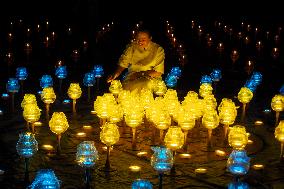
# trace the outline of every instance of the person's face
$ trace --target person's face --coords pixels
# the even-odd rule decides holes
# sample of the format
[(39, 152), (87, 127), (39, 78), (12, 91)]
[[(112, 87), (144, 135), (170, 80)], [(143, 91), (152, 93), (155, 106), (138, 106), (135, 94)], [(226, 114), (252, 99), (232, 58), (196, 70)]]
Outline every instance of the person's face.
[(148, 34), (148, 33), (143, 32), (139, 32), (137, 35), (137, 38), (136, 39), (139, 46), (139, 47), (144, 48), (146, 48), (151, 40), (151, 38)]

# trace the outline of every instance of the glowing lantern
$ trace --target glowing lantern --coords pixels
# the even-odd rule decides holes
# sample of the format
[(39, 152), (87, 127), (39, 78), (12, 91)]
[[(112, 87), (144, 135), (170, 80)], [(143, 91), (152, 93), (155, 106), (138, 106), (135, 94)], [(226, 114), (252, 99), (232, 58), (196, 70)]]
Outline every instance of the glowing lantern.
[(239, 56), (239, 54), (237, 50), (232, 50), (231, 55), (230, 56), (233, 63), (233, 64), (238, 60)]
[(166, 147), (174, 151), (178, 150), (179, 149), (183, 146), (184, 142), (184, 135), (180, 127), (176, 126), (170, 126), (165, 136), (164, 140)]
[(250, 189), (250, 187), (247, 183), (239, 181), (233, 181), (235, 182), (230, 182), (228, 185), (228, 189)]
[(213, 69), (213, 70), (210, 74), (210, 76), (213, 82), (217, 82), (220, 81), (221, 77), (222, 78), (221, 70), (219, 69)]
[(132, 184), (131, 189), (152, 189), (153, 187), (153, 186), (150, 181), (143, 179), (136, 179)]
[(211, 77), (207, 75), (203, 75), (201, 79), (200, 84), (206, 83), (211, 84), (212, 84), (212, 78)]
[(204, 98), (205, 96), (213, 94), (212, 93), (213, 89), (211, 85), (212, 84), (206, 83), (202, 83), (200, 86), (199, 91), (199, 95)]
[(60, 182), (57, 178), (53, 170), (49, 169), (42, 169), (37, 172), (34, 180), (30, 186), (27, 188), (34, 189), (40, 189), (49, 188), (56, 189), (60, 189)]
[(208, 147), (211, 148), (212, 146), (212, 140), (211, 142), (212, 134), (212, 130), (216, 128), (217, 126), (218, 128), (219, 122), (219, 117), (216, 111), (207, 111), (209, 112), (205, 112), (202, 118), (202, 125), (206, 127), (208, 130)]
[(26, 67), (18, 67), (16, 70), (16, 78), (21, 81), (22, 80), (26, 80), (28, 76), (28, 73)]
[(76, 113), (76, 100), (81, 97), (82, 92), (80, 87), (79, 83), (71, 83), (68, 89), (68, 93), (67, 91), (69, 97), (73, 100), (73, 113)]
[(88, 88), (88, 101), (90, 101), (90, 87), (92, 87), (95, 83), (95, 77), (93, 73), (87, 73), (84, 75), (83, 82), (84, 86), (87, 86)]
[(171, 124), (171, 118), (168, 112), (169, 111), (165, 111), (156, 109), (155, 115), (150, 115), (153, 117), (151, 118), (156, 128), (158, 128), (160, 131), (160, 142), (161, 144), (163, 140), (164, 130), (168, 129), (168, 128)]
[(97, 78), (98, 78), (102, 77), (104, 73), (104, 69), (103, 69), (102, 65), (95, 65), (93, 71), (94, 76)]
[(66, 66), (62, 66), (61, 63), (61, 61), (59, 61), (60, 65), (56, 68), (55, 73), (56, 76), (59, 80), (59, 92), (61, 93), (62, 84), (62, 80), (66, 78), (67, 76), (67, 68)]
[(167, 90), (167, 88), (165, 82), (162, 80), (156, 79), (153, 84), (153, 91), (156, 95), (161, 96), (163, 96)]
[(32, 131), (34, 134), (34, 123), (39, 120), (41, 113), (41, 109), (36, 105), (38, 104), (30, 103), (32, 104), (27, 104), (24, 106), (23, 115), (24, 118), (27, 122), (29, 126), (30, 122), (32, 126)]
[(174, 161), (172, 152), (170, 150), (163, 146), (159, 147), (158, 146), (154, 147), (154, 146), (150, 148), (154, 151), (154, 153), (151, 157), (151, 166), (158, 172), (159, 176), (159, 188), (162, 188), (162, 177), (164, 172), (171, 170), (172, 166), (173, 168), (173, 163)]
[(169, 73), (168, 73), (165, 79), (166, 86), (172, 88), (176, 86), (177, 84), (178, 78), (176, 76)]
[(42, 88), (51, 87), (53, 86), (53, 80), (51, 76), (49, 75), (43, 75), (40, 80), (40, 85)]
[(54, 91), (52, 87), (47, 87), (45, 88), (44, 88), (41, 94), (41, 98), (44, 103), (45, 103), (46, 107), (46, 117), (48, 121), (49, 119), (49, 107), (52, 102), (53, 104), (56, 98), (55, 92)]
[(82, 141), (77, 147), (76, 160), (77, 162), (80, 166), (85, 168), (85, 171), (86, 185), (88, 189), (90, 185), (90, 167), (94, 166), (96, 161), (98, 158), (98, 152), (94, 144), (94, 141)]
[(38, 150), (38, 143), (35, 138), (33, 133), (29, 132), (24, 132), (26, 133), (22, 133), (19, 135), (19, 139), (16, 146), (17, 153), (21, 156), (25, 158), (29, 158), (33, 156)]
[(276, 95), (272, 98), (271, 105), (272, 109), (276, 112), (275, 126), (276, 125), (278, 124), (278, 120), (279, 118), (280, 112), (284, 110), (284, 96), (282, 95), (278, 95), (280, 94)]
[(280, 142), (281, 142), (281, 149), (280, 156), (280, 160), (283, 160), (283, 156), (284, 140), (284, 122), (282, 119), (279, 124), (275, 129), (275, 130), (274, 134), (276, 139)]
[(253, 93), (252, 92), (249, 88), (245, 87), (242, 87), (239, 92), (238, 95), (238, 99), (243, 105), (243, 109), (241, 119), (241, 121), (243, 121), (245, 117), (246, 105), (246, 104), (250, 102), (253, 97)]
[(105, 165), (105, 171), (110, 171), (110, 163), (109, 159), (110, 153), (110, 147), (119, 141), (120, 135), (117, 125), (111, 123), (107, 123), (103, 125), (101, 129), (102, 129), (100, 133), (100, 138), (101, 142), (107, 145), (107, 157)]
[(250, 80), (254, 81), (257, 86), (262, 82), (262, 74), (259, 72), (253, 72)]
[(279, 93), (282, 95), (284, 95), (284, 83), (279, 90)]
[(245, 150), (233, 150), (230, 155), (227, 161), (227, 167), (230, 172), (234, 175), (239, 176), (247, 174), (248, 171), (250, 167), (250, 159), (247, 155)]
[(30, 132), (24, 132), (26, 133), (22, 133), (19, 135), (19, 139), (16, 145), (16, 148), (17, 152), (20, 156), (25, 158), (25, 181), (28, 182), (29, 178), (29, 158), (33, 156), (38, 150), (38, 143), (35, 138), (34, 136), (35, 135)]
[(110, 85), (109, 90), (113, 95), (117, 97), (120, 92), (122, 89), (122, 85), (120, 81), (121, 80), (113, 80)]
[(11, 109), (13, 113), (14, 111), (14, 94), (19, 91), (20, 86), (18, 80), (19, 79), (13, 78), (9, 78), (7, 84), (6, 83), (6, 88), (9, 93), (11, 93), (12, 96), (11, 101)]
[(59, 155), (61, 151), (61, 146), (60, 142), (61, 138), (61, 134), (63, 133), (68, 129), (69, 125), (66, 117), (64, 113), (62, 112), (54, 112), (49, 122), (49, 126), (51, 131), (57, 135), (58, 145), (57, 151)]
[(25, 94), (23, 99), (21, 103), (21, 106), (24, 110), (24, 106), (27, 104), (37, 104), (36, 96), (33, 94)]
[(246, 132), (246, 130), (244, 126), (237, 125), (235, 126), (234, 126), (229, 129), (229, 133), (228, 138), (229, 144), (232, 148), (237, 150), (241, 150), (245, 148), (248, 142), (248, 136)]

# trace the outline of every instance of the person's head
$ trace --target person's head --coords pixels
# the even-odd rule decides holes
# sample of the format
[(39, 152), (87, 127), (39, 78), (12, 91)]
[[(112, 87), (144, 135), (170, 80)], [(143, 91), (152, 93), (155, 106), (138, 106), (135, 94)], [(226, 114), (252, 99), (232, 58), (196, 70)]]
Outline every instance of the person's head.
[(139, 30), (137, 33), (136, 37), (136, 41), (139, 46), (139, 47), (144, 48), (146, 48), (149, 44), (152, 39), (150, 32), (147, 30)]

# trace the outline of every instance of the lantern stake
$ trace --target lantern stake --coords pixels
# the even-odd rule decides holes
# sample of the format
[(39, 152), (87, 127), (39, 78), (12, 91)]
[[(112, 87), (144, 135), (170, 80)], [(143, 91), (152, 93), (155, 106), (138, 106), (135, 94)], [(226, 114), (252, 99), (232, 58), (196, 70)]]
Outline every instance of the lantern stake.
[(275, 122), (275, 126), (279, 125), (278, 124), (279, 119), (280, 111), (276, 111), (276, 117)]

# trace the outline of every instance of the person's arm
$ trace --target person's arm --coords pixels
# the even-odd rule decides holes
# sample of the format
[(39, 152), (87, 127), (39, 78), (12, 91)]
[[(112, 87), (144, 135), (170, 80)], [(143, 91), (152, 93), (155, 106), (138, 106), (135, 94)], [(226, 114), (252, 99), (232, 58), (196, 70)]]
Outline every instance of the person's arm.
[(125, 69), (127, 68), (123, 67), (122, 67), (118, 65), (117, 69), (116, 70), (113, 75), (110, 75), (107, 80), (107, 83), (109, 83), (116, 79), (116, 78), (120, 76), (120, 75), (124, 70)]

